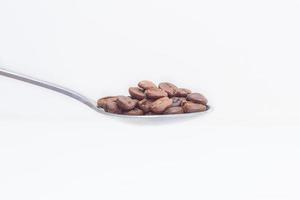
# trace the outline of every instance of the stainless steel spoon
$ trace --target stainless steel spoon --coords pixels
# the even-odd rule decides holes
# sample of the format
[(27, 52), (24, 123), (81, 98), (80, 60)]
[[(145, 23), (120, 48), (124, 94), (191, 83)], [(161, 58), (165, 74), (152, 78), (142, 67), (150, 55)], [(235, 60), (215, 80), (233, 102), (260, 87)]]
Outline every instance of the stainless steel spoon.
[(29, 83), (38, 86), (55, 91), (62, 94), (66, 95), (72, 98), (77, 100), (86, 105), (92, 109), (102, 114), (110, 115), (114, 116), (123, 117), (148, 118), (169, 117), (179, 117), (196, 115), (200, 115), (204, 113), (206, 113), (212, 109), (209, 106), (207, 111), (203, 112), (185, 114), (163, 115), (144, 115), (138, 116), (122, 115), (114, 114), (106, 112), (101, 108), (98, 108), (97, 105), (96, 101), (93, 100), (75, 91), (56, 84), (45, 81), (35, 78), (19, 73), (8, 70), (9, 69), (0, 68), (0, 75), (1, 75), (21, 81)]

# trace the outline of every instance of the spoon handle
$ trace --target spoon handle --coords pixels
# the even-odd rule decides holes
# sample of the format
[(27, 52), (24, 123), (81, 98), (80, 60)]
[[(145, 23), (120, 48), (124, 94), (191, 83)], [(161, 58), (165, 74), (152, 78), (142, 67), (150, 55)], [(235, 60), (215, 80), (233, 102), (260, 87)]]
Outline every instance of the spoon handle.
[(95, 102), (91, 100), (85, 96), (75, 91), (56, 84), (45, 81), (35, 78), (22, 74), (15, 72), (2, 68), (0, 68), (0, 75), (8, 77), (14, 79), (32, 84), (38, 86), (48, 89), (52, 90), (70, 97), (79, 101), (83, 103), (93, 109), (97, 111), (98, 111), (98, 109)]

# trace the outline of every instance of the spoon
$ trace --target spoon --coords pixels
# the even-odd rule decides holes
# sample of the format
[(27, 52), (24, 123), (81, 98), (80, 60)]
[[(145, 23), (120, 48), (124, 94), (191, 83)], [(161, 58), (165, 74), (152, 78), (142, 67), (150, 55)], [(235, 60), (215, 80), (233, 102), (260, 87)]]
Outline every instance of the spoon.
[(168, 117), (166, 118), (175, 117), (182, 117), (200, 115), (206, 113), (212, 109), (208, 105), (208, 107), (207, 111), (203, 112), (191, 113), (182, 114), (162, 115), (122, 115), (105, 112), (102, 108), (98, 108), (97, 105), (96, 101), (93, 100), (75, 91), (56, 84), (45, 81), (35, 78), (19, 73), (8, 70), (9, 69), (0, 68), (0, 75), (8, 77), (14, 79), (32, 84), (38, 86), (51, 90), (52, 90), (70, 97), (86, 105), (92, 109), (102, 114), (110, 115), (112, 116), (136, 118), (163, 118)]

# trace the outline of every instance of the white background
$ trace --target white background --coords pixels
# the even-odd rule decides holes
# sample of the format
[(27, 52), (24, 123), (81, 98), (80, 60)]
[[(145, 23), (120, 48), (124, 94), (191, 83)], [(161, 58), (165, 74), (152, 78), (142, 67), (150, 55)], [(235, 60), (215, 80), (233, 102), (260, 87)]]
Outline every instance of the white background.
[(232, 200), (249, 199), (282, 199), (287, 200), (300, 198), (300, 135), (300, 96), (299, 92), (300, 40), (300, 2), (295, 0), (210, 1), (188, 0), (182, 1), (174, 0), (128, 1), (114, 0), (0, 0), (0, 66), (54, 82), (79, 91), (94, 99), (105, 95), (126, 94), (127, 88), (142, 79), (173, 82), (179, 86), (199, 91), (207, 96), (214, 110), (207, 115), (189, 119), (156, 121), (152, 120), (125, 120), (100, 115), (82, 104), (59, 94), (0, 76), (0, 200), (28, 199), (32, 200), (99, 199), (161, 200), (172, 199), (228, 199)]

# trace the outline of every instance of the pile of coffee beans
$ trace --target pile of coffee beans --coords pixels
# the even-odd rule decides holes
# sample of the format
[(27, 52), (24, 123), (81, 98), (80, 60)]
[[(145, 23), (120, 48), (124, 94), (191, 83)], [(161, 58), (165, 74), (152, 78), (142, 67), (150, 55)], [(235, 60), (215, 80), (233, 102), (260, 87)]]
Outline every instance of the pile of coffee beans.
[(129, 92), (130, 96), (112, 96), (106, 97), (99, 99), (97, 103), (99, 108), (103, 108), (106, 112), (118, 114), (129, 115), (150, 115), (173, 114), (177, 114), (199, 112), (205, 112), (208, 108), (207, 103), (207, 99), (203, 95), (199, 93), (192, 93), (192, 91), (188, 89), (176, 87), (174, 84), (166, 82), (160, 83), (157, 87), (154, 83), (150, 81), (145, 80), (138, 83), (138, 87), (130, 87)]

